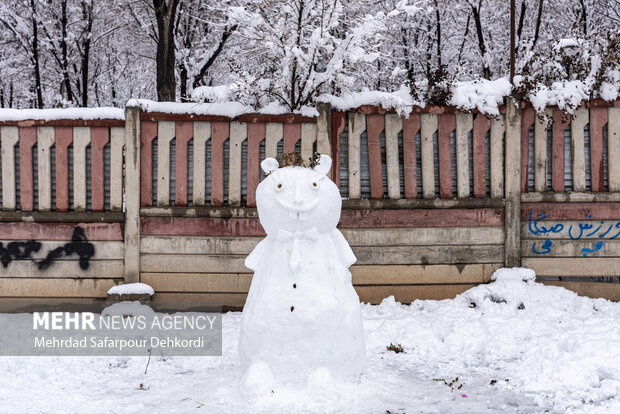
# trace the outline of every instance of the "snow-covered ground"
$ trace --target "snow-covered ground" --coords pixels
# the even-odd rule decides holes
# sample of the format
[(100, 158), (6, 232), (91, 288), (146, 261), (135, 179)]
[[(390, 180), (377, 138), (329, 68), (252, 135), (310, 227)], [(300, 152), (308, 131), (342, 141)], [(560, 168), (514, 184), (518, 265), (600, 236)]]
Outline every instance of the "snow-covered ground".
[[(229, 313), (224, 316), (223, 357), (178, 357), (152, 359), (145, 375), (146, 357), (0, 357), (0, 413), (146, 413), (202, 412), (213, 413), (282, 413), (305, 412), (330, 413), (478, 413), (487, 412), (520, 413), (564, 412), (605, 413), (620, 412), (620, 303), (580, 297), (565, 289), (520, 280), (529, 273), (504, 272), (496, 282), (476, 287), (452, 300), (415, 302), (411, 305), (402, 305), (389, 298), (378, 306), (363, 305), (363, 313), (368, 355), (367, 366), (359, 383), (317, 385), (303, 389), (279, 386), (250, 402), (239, 395), (238, 384), (241, 376), (237, 363), (237, 345), (241, 313)], [(0, 315), (3, 324), (31, 320), (29, 314), (7, 315)], [(386, 349), (390, 344), (402, 346), (404, 353), (395, 353)]]

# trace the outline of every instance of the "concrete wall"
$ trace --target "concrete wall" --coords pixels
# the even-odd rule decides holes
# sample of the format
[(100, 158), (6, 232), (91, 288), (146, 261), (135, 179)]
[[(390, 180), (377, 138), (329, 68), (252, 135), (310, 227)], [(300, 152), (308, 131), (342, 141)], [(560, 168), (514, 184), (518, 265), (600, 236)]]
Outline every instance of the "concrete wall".
[(253, 276), (242, 261), (264, 234), (256, 214), (254, 193), (262, 175), (258, 166), (263, 158), (297, 150), (308, 159), (314, 151), (333, 155), (331, 175), (345, 197), (340, 227), (359, 260), (352, 268), (353, 282), (362, 300), (375, 304), (391, 294), (401, 301), (450, 298), (478, 283), (488, 282), (495, 268), (522, 264), (534, 268), (546, 283), (563, 285), (582, 294), (620, 300), (620, 248), (620, 216), (620, 108), (616, 104), (579, 109), (572, 119), (553, 109), (547, 111), (548, 119), (536, 117), (532, 109), (508, 105), (499, 117), (460, 113), (449, 107), (417, 108), (407, 119), (379, 108), (363, 107), (350, 113), (337, 112), (322, 104), (318, 119), (295, 115), (245, 115), (233, 120), (207, 115), (144, 113), (138, 108), (126, 108), (126, 121), (24, 121), (0, 124), (2, 211), (0, 218), (0, 311), (65, 305), (102, 307), (107, 289), (116, 283), (142, 281), (156, 288), (155, 306), (161, 309), (191, 309), (217, 303), (234, 308), (242, 307)]

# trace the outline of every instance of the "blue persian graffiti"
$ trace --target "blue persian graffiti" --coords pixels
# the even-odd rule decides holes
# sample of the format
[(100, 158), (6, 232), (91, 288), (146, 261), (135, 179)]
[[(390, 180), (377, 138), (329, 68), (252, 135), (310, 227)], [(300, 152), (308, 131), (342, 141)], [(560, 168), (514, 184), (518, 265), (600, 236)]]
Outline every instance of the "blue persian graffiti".
[(552, 244), (551, 240), (546, 239), (540, 248), (540, 250), (536, 250), (536, 242), (533, 243), (532, 247), (532, 251), (536, 254), (547, 254), (551, 252), (551, 248)]
[[(620, 237), (620, 221), (607, 225), (603, 220), (598, 224), (593, 224), (589, 222), (578, 223), (574, 228), (571, 224), (568, 229), (568, 235), (571, 240), (575, 240), (595, 238), (598, 239), (613, 240)], [(566, 228), (561, 223), (545, 225), (539, 222), (550, 216), (545, 212), (534, 215), (534, 211), (530, 210), (528, 225), (528, 229), (531, 234), (538, 235), (547, 235), (560, 233)], [(532, 246), (532, 253), (539, 255), (551, 253), (552, 243), (551, 239), (547, 239), (537, 246), (535, 241)], [(581, 248), (583, 257), (601, 250), (603, 246), (603, 240), (601, 240), (595, 243), (594, 248)], [(584, 216), (585, 219), (592, 219), (589, 209)]]
[(587, 253), (593, 253), (600, 250), (601, 249), (603, 245), (603, 241), (600, 241), (595, 244), (595, 248), (594, 249), (582, 248), (583, 256), (584, 257), (588, 256), (587, 255)]

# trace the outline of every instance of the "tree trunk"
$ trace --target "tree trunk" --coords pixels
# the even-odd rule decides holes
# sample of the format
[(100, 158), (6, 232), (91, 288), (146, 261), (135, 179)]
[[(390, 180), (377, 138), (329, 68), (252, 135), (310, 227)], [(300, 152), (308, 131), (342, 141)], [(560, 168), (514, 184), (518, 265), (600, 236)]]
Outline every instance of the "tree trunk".
[(467, 38), (469, 31), (470, 22), (471, 18), (471, 13), (469, 13), (467, 19), (465, 27), (465, 32), (464, 32), (460, 48), (459, 47), (459, 52), (457, 61), (460, 67), (461, 63), (461, 59), (464, 48)]
[(42, 109), (44, 105), (42, 94), (42, 88), (40, 71), (38, 35), (38, 23), (36, 15), (36, 7), (35, 0), (30, 0), (30, 2), (32, 13), (33, 35), (32, 42), (32, 60), (34, 64), (35, 86), (36, 95), (37, 99), (37, 108)]
[(180, 86), (180, 95), (181, 101), (185, 102), (190, 101), (190, 97), (188, 95), (187, 85), (188, 83), (188, 72), (187, 67), (185, 64), (181, 64), (180, 66), (179, 64)]
[[(302, 97), (296, 95), (297, 81), (298, 57), (294, 57), (293, 62), (293, 66), (291, 72), (289, 97), (290, 101), (289, 106), (291, 110), (297, 109), (298, 100)], [(301, 0), (298, 7), (296, 42), (297, 47), (300, 47), (301, 43), (302, 22), (303, 18), (305, 3)], [(300, 96), (303, 91), (300, 90)]]
[(486, 61), (486, 47), (484, 42), (484, 38), (482, 28), (480, 13), (480, 8), (483, 0), (479, 0), (478, 7), (475, 7), (472, 3), (472, 12), (474, 19), (477, 34), (479, 49), (480, 53), (483, 60), (483, 77), (489, 80), (491, 76), (490, 69)]
[(580, 0), (582, 19), (583, 28), (583, 32), (584, 36), (587, 36), (588, 29), (587, 20), (587, 9), (584, 0)]
[(61, 3), (61, 31), (62, 35), (60, 41), (61, 50), (62, 56), (62, 68), (64, 88), (66, 92), (68, 102), (74, 102), (75, 98), (72, 89), (69, 73), (67, 34), (68, 19), (67, 16), (67, 1), (63, 0)]
[(156, 59), (156, 82), (158, 101), (176, 101), (176, 88), (175, 69), (176, 65), (174, 31), (174, 25), (177, 7), (180, 0), (153, 0), (153, 4), (155, 11), (158, 29), (158, 39)]
[(544, 0), (539, 0), (538, 13), (537, 17), (536, 22), (535, 32), (532, 47), (534, 47), (535, 46), (539, 37), (539, 32), (541, 24), (543, 11), (543, 4)]
[(526, 13), (527, 8), (526, 5), (526, 0), (523, 0), (521, 6), (519, 21), (516, 36), (515, 56), (518, 56), (520, 41), (524, 24), (524, 21)]
[(83, 11), (83, 19), (87, 22), (86, 33), (83, 42), (83, 52), (81, 65), (82, 79), (82, 97), (81, 107), (88, 107), (89, 75), (89, 65), (92, 29), (93, 23), (92, 3), (88, 4), (84, 2), (82, 3)]
[(441, 22), (438, 2), (435, 0), (436, 23), (437, 46), (438, 66), (439, 70), (441, 70), (442, 66), (441, 41)]

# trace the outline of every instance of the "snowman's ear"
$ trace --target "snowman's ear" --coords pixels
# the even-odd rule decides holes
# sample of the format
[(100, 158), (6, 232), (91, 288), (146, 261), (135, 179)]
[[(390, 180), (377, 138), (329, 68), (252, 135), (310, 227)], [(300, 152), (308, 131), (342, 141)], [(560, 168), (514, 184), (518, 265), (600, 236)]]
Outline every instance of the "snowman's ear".
[(330, 169), (332, 164), (332, 160), (330, 156), (321, 153), (318, 163), (314, 168), (314, 170), (326, 175), (327, 173)]
[(261, 167), (263, 171), (267, 174), (269, 174), (278, 168), (279, 165), (277, 160), (273, 158), (265, 158), (261, 163)]

